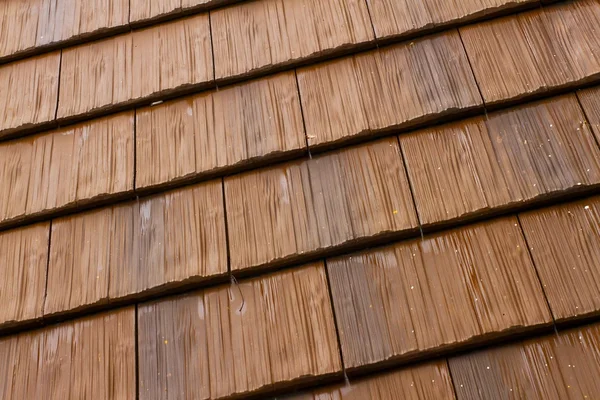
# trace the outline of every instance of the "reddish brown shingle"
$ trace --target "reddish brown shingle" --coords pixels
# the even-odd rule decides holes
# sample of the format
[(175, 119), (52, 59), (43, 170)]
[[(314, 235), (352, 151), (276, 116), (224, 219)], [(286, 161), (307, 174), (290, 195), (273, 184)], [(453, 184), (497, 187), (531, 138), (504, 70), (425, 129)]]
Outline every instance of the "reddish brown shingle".
[(445, 223), (449, 220), (542, 198), (570, 190), (575, 191), (587, 186), (600, 184), (600, 152), (575, 96), (568, 95), (491, 114), (486, 118), (481, 117), (426, 130), (400, 137), (420, 219), (423, 224)]
[(228, 227), (232, 270), (245, 269), (296, 257), (301, 254), (334, 247), (344, 243), (377, 235), (417, 228), (417, 222), (398, 144), (395, 137), (325, 155), (308, 160), (289, 163), (234, 176), (225, 179), (225, 194), (227, 205)]
[(137, 164), (136, 187), (146, 187), (168, 182), (195, 175), (229, 167), (259, 158), (276, 156), (282, 153), (301, 150), (306, 146), (295, 73), (289, 72), (279, 75), (151, 107), (137, 110)]
[(211, 12), (211, 18), (215, 63), (215, 73), (217, 79), (246, 74), (252, 71), (261, 70), (316, 55), (330, 52), (345, 46), (369, 41), (374, 38), (366, 3), (360, 0), (257, 0), (243, 3)]
[(365, 53), (350, 57), (298, 70), (298, 78), (309, 144), (313, 146), (346, 140), (357, 135), (364, 135), (388, 129), (404, 127), (443, 115), (476, 107), (482, 102), (459, 37), (456, 31), (446, 33)]
[(577, 94), (589, 123), (599, 143), (600, 143), (600, 86), (580, 91)]
[(139, 379), (140, 399), (176, 399), (185, 398), (212, 399), (281, 386), (300, 380), (308, 380), (312, 377), (340, 372), (341, 366), (324, 268), (322, 264), (315, 264), (242, 282), (238, 285), (227, 285), (187, 295), (141, 305), (138, 312)]
[(392, 359), (408, 358), (422, 352), (478, 340), (487, 335), (495, 336), (513, 329), (520, 329), (549, 323), (551, 319), (541, 287), (532, 264), (516, 218), (512, 217), (466, 227), (380, 249), (371, 250), (327, 261), (344, 362), (347, 370)]

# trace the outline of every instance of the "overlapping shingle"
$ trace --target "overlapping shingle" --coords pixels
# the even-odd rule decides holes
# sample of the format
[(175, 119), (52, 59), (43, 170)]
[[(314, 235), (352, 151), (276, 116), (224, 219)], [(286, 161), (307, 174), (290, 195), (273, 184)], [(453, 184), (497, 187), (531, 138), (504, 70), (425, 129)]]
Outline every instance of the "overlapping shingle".
[(532, 399), (547, 400), (580, 399), (594, 399), (600, 397), (600, 335), (600, 325), (597, 324), (564, 332), (551, 336), (469, 354), (449, 360), (450, 367), (458, 400), (469, 399)]
[(184, 178), (228, 168), (257, 159), (273, 158), (285, 153), (296, 152), (306, 147), (295, 75), (292, 71), (282, 74), (155, 106), (137, 110), (137, 163), (136, 188), (142, 188), (179, 180)]
[(168, 16), (186, 12), (190, 10), (195, 9), (220, 6), (225, 4), (234, 2), (239, 0), (163, 0), (159, 1), (153, 0), (131, 0), (131, 7), (130, 21), (132, 25), (140, 23), (146, 23), (168, 17)]
[(135, 309), (131, 307), (59, 324), (44, 329), (7, 337), (0, 339), (0, 399), (61, 399), (70, 400), (96, 398), (101, 399), (117, 399), (132, 400), (136, 398), (135, 369), (136, 358), (135, 347)]
[(461, 28), (460, 32), (478, 83), (486, 103), (490, 104), (523, 98), (536, 93), (598, 79), (600, 75), (600, 43), (597, 39), (597, 27), (600, 23), (600, 4), (595, 0), (582, 0), (557, 5), (517, 15), (494, 20)]
[(411, 358), (430, 351), (468, 343), (490, 336), (505, 335), (512, 331), (549, 323), (551, 318), (543, 293), (516, 218), (512, 217), (474, 225), (387, 247), (341, 257), (327, 261), (345, 369), (354, 369), (385, 361)]
[(113, 300), (137, 296), (159, 288), (182, 285), (194, 281), (206, 280), (227, 273), (224, 219), (221, 180), (206, 183), (119, 205), (59, 219), (53, 221), (45, 314), (68, 312)]
[(212, 59), (210, 45), (209, 23), (207, 13), (195, 16), (108, 39), (63, 50), (61, 74), (61, 87), (57, 118), (67, 118), (119, 107), (132, 101), (159, 94), (166, 94), (178, 88), (205, 83), (212, 79)]
[(429, 129), (400, 137), (420, 219), (424, 225), (442, 223), (452, 220), (533, 201), (600, 184), (600, 150), (587, 124), (575, 95), (567, 95), (491, 114), (487, 118), (481, 117)]
[(368, 42), (374, 38), (366, 3), (360, 0), (258, 0), (243, 3), (211, 12), (211, 23), (215, 62), (216, 79), (247, 74), (252, 71), (263, 70), (312, 56), (323, 55), (347, 46)]
[(588, 89), (582, 90), (577, 93), (578, 98), (580, 101), (586, 116), (591, 127), (594, 132), (599, 143), (600, 143), (600, 87), (595, 87)]
[(322, 264), (315, 264), (241, 282), (237, 285), (229, 285), (141, 305), (138, 311), (139, 381), (140, 399), (215, 399), (237, 394), (266, 390), (341, 372), (341, 366), (324, 268)]
[(27, 321), (41, 318), (42, 316), (46, 277), (46, 268), (49, 234), (49, 222), (3, 232), (0, 232), (0, 254), (2, 258), (0, 262), (0, 327), (6, 326)]
[(52, 131), (31, 137), (0, 143), (0, 187), (5, 188), (0, 193), (0, 223), (20, 218), (29, 217), (74, 205), (88, 203), (108, 195), (116, 195), (133, 190), (133, 145), (134, 127), (133, 112), (128, 112)]
[(391, 138), (302, 161), (289, 163), (230, 177), (225, 179), (225, 194), (232, 270), (246, 269), (293, 259), (305, 253), (313, 253), (346, 243), (398, 231), (413, 230), (418, 226), (397, 140)]
[(442, 34), (428, 37), (411, 42), (388, 47), (346, 58), (297, 70), (309, 146), (318, 146), (347, 140), (358, 135), (366, 135), (396, 128), (404, 128), (445, 115), (479, 107), (482, 102), (459, 37), (455, 30)]

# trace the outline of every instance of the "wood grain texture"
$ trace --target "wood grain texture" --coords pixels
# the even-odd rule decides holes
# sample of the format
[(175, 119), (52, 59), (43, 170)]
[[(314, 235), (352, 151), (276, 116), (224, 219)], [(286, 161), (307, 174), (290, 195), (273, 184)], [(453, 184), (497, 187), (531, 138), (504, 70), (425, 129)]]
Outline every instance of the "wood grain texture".
[(450, 359), (449, 361), (458, 400), (475, 399), (531, 399), (535, 400), (592, 399), (600, 398), (600, 382), (597, 378), (600, 374), (600, 325), (595, 324), (528, 341), (482, 351)]
[(403, 128), (447, 114), (480, 106), (482, 102), (459, 36), (455, 30), (446, 33), (380, 49), (298, 70), (298, 78), (309, 146), (316, 146), (345, 140), (358, 135), (367, 135), (387, 129)]
[(141, 305), (138, 312), (139, 381), (140, 399), (213, 399), (270, 389), (342, 371), (324, 268), (322, 264), (314, 264), (241, 282), (237, 285), (225, 286)]
[(213, 172), (261, 158), (265, 158), (303, 149), (306, 145), (295, 75), (292, 71), (274, 76), (179, 100), (137, 110), (137, 163), (136, 188), (142, 188), (179, 180), (199, 174)]
[(312, 252), (377, 235), (416, 228), (417, 221), (397, 141), (391, 138), (347, 149), (306, 160), (279, 165), (234, 176), (225, 179), (225, 194), (232, 270), (251, 268), (296, 257), (305, 253)]
[(600, 198), (597, 197), (581, 201), (521, 214), (520, 219), (532, 255), (555, 319), (559, 320), (568, 319), (600, 311), (600, 245)]
[(117, 194), (133, 190), (133, 136), (134, 123), (133, 112), (127, 112), (30, 137), (0, 143), (0, 187), (7, 188), (0, 193), (0, 222), (22, 217), (28, 217), (73, 205), (87, 203), (104, 196)]
[(167, 23), (100, 41), (65, 49), (63, 53), (60, 95), (57, 118), (67, 118), (105, 110), (153, 95), (168, 93), (178, 88), (206, 82), (212, 79), (212, 62), (208, 16), (203, 14)]
[(211, 21), (214, 49), (216, 79), (242, 75), (258, 70), (263, 70), (294, 61), (332, 52), (341, 48), (370, 41), (374, 38), (366, 3), (359, 0), (258, 0), (260, 1), (245, 2), (211, 12)]
[(410, 367), (400, 370), (380, 374), (354, 381), (341, 385), (333, 385), (306, 393), (284, 397), (287, 400), (394, 400), (398, 399), (413, 400), (454, 400), (454, 396), (451, 379), (447, 362), (443, 360)]
[(43, 399), (56, 400), (107, 399), (132, 400), (136, 398), (135, 369), (135, 311), (132, 306), (108, 313), (99, 314), (82, 319), (62, 323), (40, 330), (0, 338), (0, 399)]
[(60, 52), (52, 52), (44, 55), (23, 60), (0, 66), (0, 138), (19, 130), (48, 122), (54, 119), (58, 97), (59, 68), (61, 57)]
[(409, 358), (417, 353), (469, 343), (487, 336), (507, 335), (510, 331), (550, 323), (551, 317), (516, 218), (512, 217), (466, 227), (382, 248), (333, 259), (327, 261), (332, 293), (344, 362), (347, 370), (380, 362)]
[(131, 0), (131, 7), (130, 22), (133, 24), (141, 22), (147, 22), (165, 17), (169, 15), (173, 15), (184, 12), (191, 9), (197, 9), (203, 7), (215, 7), (222, 4), (230, 3), (235, 0), (163, 0), (159, 1), (153, 0)]
[(491, 210), (509, 207), (569, 191), (579, 190), (587, 186), (600, 184), (600, 152), (575, 96), (571, 94), (490, 114), (488, 118), (480, 117), (401, 136), (400, 139), (413, 189), (418, 212), (422, 224), (446, 223), (450, 220), (463, 218)]
[(595, 87), (577, 92), (578, 99), (579, 99), (591, 128), (594, 132), (597, 140), (600, 144), (600, 87)]
[(69, 312), (114, 300), (137, 296), (148, 291), (159, 291), (161, 287), (181, 285), (192, 280), (196, 281), (227, 273), (227, 267), (222, 189), (220, 180), (206, 183), (150, 197), (138, 202), (132, 202), (58, 219), (53, 222), (45, 314)]
[(460, 31), (476, 77), (486, 103), (490, 104), (522, 98), (536, 93), (598, 79), (600, 75), (600, 43), (597, 39), (597, 27), (600, 22), (600, 3), (595, 0), (583, 0), (548, 7), (538, 10), (461, 28)]
[(7, 0), (0, 3), (0, 58), (12, 55), (36, 48), (58, 43), (82, 37), (128, 25), (129, 7), (129, 0)]
[(476, 18), (494, 13), (519, 7), (531, 3), (536, 3), (536, 0), (450, 0), (443, 1), (433, 0), (418, 1), (403, 0), (367, 0), (377, 38), (382, 38), (407, 35), (424, 29), (438, 27), (452, 23), (465, 23)]
[(42, 223), (22, 228), (0, 232), (0, 305), (0, 327), (35, 319), (42, 318), (43, 301), (45, 293), (46, 271), (46, 266), (48, 254), (49, 223)]

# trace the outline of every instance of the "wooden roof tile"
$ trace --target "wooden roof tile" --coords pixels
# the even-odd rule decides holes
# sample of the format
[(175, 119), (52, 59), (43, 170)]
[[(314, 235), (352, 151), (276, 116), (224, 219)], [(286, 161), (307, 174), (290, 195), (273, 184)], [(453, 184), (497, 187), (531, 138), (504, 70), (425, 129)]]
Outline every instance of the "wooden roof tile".
[(381, 38), (406, 35), (428, 27), (437, 27), (451, 23), (464, 23), (477, 17), (537, 2), (537, 0), (447, 0), (442, 2), (435, 0), (416, 1), (406, 0), (367, 0), (377, 38)]
[(136, 398), (135, 371), (135, 309), (130, 307), (52, 326), (44, 329), (7, 337), (0, 338), (0, 399), (36, 399), (45, 398), (70, 400), (91, 398), (132, 400)]
[(455, 30), (445, 33), (385, 48), (298, 70), (298, 79), (309, 145), (316, 146), (346, 140), (356, 135), (367, 134), (393, 128), (404, 128), (439, 116), (480, 106), (482, 102), (459, 36)]
[(341, 372), (341, 365), (323, 264), (314, 264), (242, 282), (238, 285), (222, 286), (204, 291), (141, 305), (138, 311), (139, 381), (140, 399), (178, 399), (182, 398), (213, 399), (261, 390), (267, 390), (296, 382)]
[(41, 318), (45, 293), (46, 273), (49, 233), (49, 223), (42, 223), (4, 232), (0, 232), (0, 253), (2, 257), (0, 264), (0, 320), (0, 327), (20, 322)]
[(306, 146), (299, 99), (294, 72), (287, 72), (282, 74), (175, 101), (137, 110), (137, 164), (136, 187), (147, 187), (245, 163), (258, 158), (267, 158), (302, 149)]
[(285, 397), (286, 400), (376, 400), (394, 400), (398, 399), (415, 400), (454, 400), (454, 395), (450, 373), (446, 361), (442, 360), (385, 373), (380, 374), (343, 384), (334, 385), (321, 389), (317, 389), (305, 394), (301, 394)]
[(600, 245), (600, 198), (596, 197), (582, 201), (534, 211), (520, 215), (522, 226), (547, 297), (554, 316), (557, 320), (567, 319), (600, 311)]
[(138, 202), (132, 202), (53, 220), (46, 306), (46, 314), (62, 313), (112, 300), (138, 296), (160, 287), (181, 285), (192, 280), (201, 280), (225, 274), (227, 270), (224, 218), (221, 181), (213, 181), (147, 198)]
[(600, 44), (597, 39), (596, 27), (600, 24), (600, 4), (595, 0), (584, 0), (552, 6), (534, 11), (461, 28), (460, 32), (480, 88), (487, 104), (516, 99), (546, 90), (596, 79), (600, 73)]
[(388, 360), (413, 357), (418, 353), (479, 340), (487, 335), (496, 336), (514, 330), (549, 323), (551, 319), (543, 293), (515, 217), (465, 227), (388, 247), (337, 258), (327, 261), (335, 312), (345, 367), (349, 370)]
[(512, 205), (587, 186), (600, 184), (600, 151), (588, 126), (575, 95), (567, 95), (490, 114), (487, 118), (481, 117), (429, 129), (400, 137), (419, 215), (422, 224), (446, 223), (450, 220), (476, 214), (492, 209), (506, 208)]
[(450, 367), (458, 400), (484, 398), (557, 400), (562, 399), (591, 399), (600, 398), (600, 334), (600, 325), (596, 324), (560, 333), (555, 335), (465, 355), (449, 360)]
[(61, 87), (57, 118), (66, 118), (80, 115), (125, 104), (133, 100), (169, 92), (181, 87), (204, 83), (212, 79), (212, 59), (210, 45), (209, 23), (206, 13), (104, 40), (63, 50), (61, 74)]
[(0, 138), (8, 136), (18, 129), (24, 129), (45, 123), (54, 120), (58, 96), (59, 70), (61, 59), (61, 52), (52, 52), (44, 55), (15, 62), (0, 66)]
[(225, 179), (225, 192), (232, 270), (244, 269), (293, 258), (304, 253), (317, 251), (367, 237), (417, 228), (417, 221), (398, 145), (395, 137), (301, 161), (289, 163), (230, 177)]
[(596, 87), (579, 91), (577, 94), (589, 123), (591, 127), (595, 134), (597, 140), (600, 144), (600, 86)]
[(103, 196), (121, 193), (133, 190), (133, 130), (134, 126), (133, 111), (99, 119), (31, 137), (0, 143), (0, 186), (7, 189), (0, 192), (0, 222), (26, 216), (34, 215), (66, 207), (70, 205), (86, 203)]
[(247, 74), (251, 71), (262, 70), (319, 54), (329, 53), (349, 45), (367, 42), (373, 39), (373, 32), (365, 2), (358, 0), (259, 0), (243, 3), (211, 12), (211, 22), (214, 45), (215, 69), (216, 79)]
[(72, 39), (89, 35), (96, 32), (124, 26), (128, 24), (129, 10), (129, 2), (125, 0), (42, 0), (13, 1), (3, 1), (0, 5), (0, 58), (29, 50), (38, 47), (46, 46)]
[(170, 15), (205, 6), (216, 6), (233, 2), (238, 0), (164, 0), (160, 1), (150, 0), (131, 0), (131, 7), (130, 22), (133, 24), (141, 22), (146, 22), (159, 19)]

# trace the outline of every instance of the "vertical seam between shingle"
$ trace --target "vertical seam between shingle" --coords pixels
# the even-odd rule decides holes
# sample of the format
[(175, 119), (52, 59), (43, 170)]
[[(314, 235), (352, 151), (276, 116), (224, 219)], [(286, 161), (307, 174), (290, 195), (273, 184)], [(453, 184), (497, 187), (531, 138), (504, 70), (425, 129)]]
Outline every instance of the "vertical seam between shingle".
[(463, 50), (467, 60), (472, 77), (477, 87), (482, 103), (484, 109), (485, 117), (486, 122), (488, 118), (488, 112), (486, 102), (482, 92), (480, 84), (476, 76), (474, 71), (472, 62), (463, 40), (462, 35), (460, 31), (460, 27), (454, 29), (458, 34)]
[(600, 144), (599, 139), (600, 135), (597, 136), (594, 131), (590, 122), (590, 119), (583, 105), (579, 96), (579, 91), (574, 91), (575, 97), (585, 120), (584, 123), (588, 126), (590, 127), (590, 133), (594, 140), (594, 141), (600, 151)]
[(135, 194), (137, 191), (137, 108), (134, 108), (133, 113), (133, 145), (132, 143), (133, 149), (133, 190)]
[(340, 359), (342, 370), (343, 375), (346, 382), (349, 382), (346, 370), (344, 358), (343, 354), (339, 330), (337, 317), (336, 316), (336, 312), (334, 304), (331, 281), (328, 267), (327, 263), (327, 259), (323, 259), (323, 263), (325, 271), (326, 280), (331, 309), (332, 311), (333, 321), (336, 334), (336, 338), (338, 346), (338, 351)]
[(403, 165), (404, 167), (404, 173), (408, 183), (412, 201), (416, 216), (417, 220), (418, 227), (422, 241), (424, 238), (424, 233), (422, 224), (421, 219), (415, 197), (413, 185), (408, 171), (408, 167), (406, 161), (406, 159), (399, 135), (396, 135), (396, 139), (399, 147)]
[(374, 24), (374, 23), (369, 5), (369, 0), (365, 0), (365, 4), (373, 33), (373, 39), (377, 46), (378, 48), (378, 39)]
[[(212, 77), (212, 81), (216, 83), (216, 66), (214, 52), (214, 43), (212, 25), (212, 21), (211, 12), (209, 9), (208, 13), (209, 27), (209, 32), (211, 48), (212, 68), (213, 75)], [(215, 83), (216, 90), (218, 90), (218, 87)]]
[(60, 50), (59, 65), (58, 72), (57, 93), (55, 111), (54, 116), (54, 120), (56, 121), (58, 113), (59, 105), (60, 94), (61, 84), (62, 66), (63, 54), (63, 49)]
[(45, 309), (47, 297), (47, 293), (49, 276), (49, 270), (51, 246), (52, 226), (53, 220), (50, 220), (48, 228), (49, 230), (48, 235), (47, 258), (46, 256), (45, 283), (44, 294), (42, 306), (42, 313), (41, 318), (43, 318), (45, 314)]
[(457, 393), (455, 381), (453, 376), (451, 367), (449, 363), (449, 359), (447, 356), (445, 359), (446, 368), (447, 367), (450, 378), (450, 380), (454, 394), (454, 399), (458, 399), (458, 393)]
[(233, 274), (231, 266), (230, 246), (229, 239), (229, 232), (227, 214), (226, 198), (224, 176), (221, 179), (222, 192), (223, 214), (224, 218), (225, 234), (226, 257), (227, 267), (227, 272), (231, 281), (233, 281)]
[(134, 307), (134, 337), (135, 369), (135, 392), (136, 390), (135, 396), (136, 400), (139, 400), (140, 395), (139, 384), (139, 339), (138, 316), (138, 304), (135, 304)]
[(308, 140), (308, 133), (306, 127), (305, 115), (302, 103), (302, 99), (300, 89), (297, 71), (297, 67), (293, 71), (294, 73), (298, 98), (300, 109), (305, 140), (306, 150), (310, 159), (312, 159), (312, 155), (310, 150), (310, 146)]

